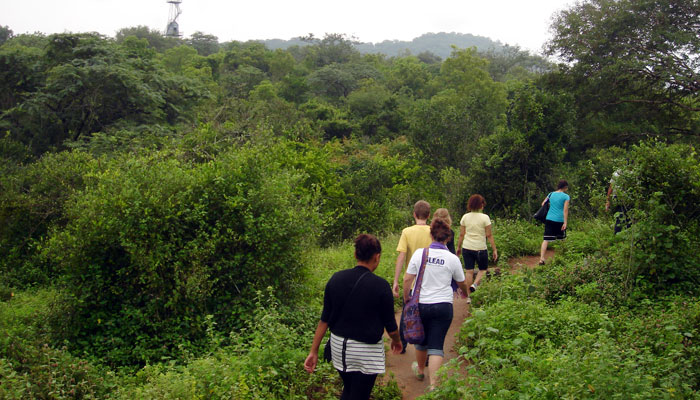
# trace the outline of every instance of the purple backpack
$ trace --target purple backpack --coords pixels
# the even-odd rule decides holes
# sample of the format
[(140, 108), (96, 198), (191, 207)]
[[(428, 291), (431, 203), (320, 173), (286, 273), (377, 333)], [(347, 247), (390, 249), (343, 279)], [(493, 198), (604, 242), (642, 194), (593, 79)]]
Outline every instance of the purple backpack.
[(428, 254), (428, 248), (424, 248), (421, 265), (418, 272), (415, 283), (413, 293), (411, 297), (404, 307), (404, 325), (403, 329), (404, 337), (409, 344), (422, 344), (425, 339), (425, 331), (420, 317), (419, 306), (419, 299), (423, 276)]

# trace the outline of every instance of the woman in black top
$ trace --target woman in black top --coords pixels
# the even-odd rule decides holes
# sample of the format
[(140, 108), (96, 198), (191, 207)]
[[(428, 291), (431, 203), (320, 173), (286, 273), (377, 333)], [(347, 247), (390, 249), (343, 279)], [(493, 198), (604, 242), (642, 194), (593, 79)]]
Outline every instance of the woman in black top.
[(372, 273), (378, 266), (381, 254), (381, 245), (376, 237), (364, 233), (355, 239), (355, 256), (358, 266), (335, 273), (327, 283), (324, 294), (324, 305), (321, 317), (316, 330), (310, 352), (304, 363), (305, 370), (312, 374), (317, 364), (320, 344), (328, 328), (331, 330), (332, 365), (338, 370), (344, 384), (341, 400), (368, 399), (378, 374), (385, 372), (385, 358), (382, 335), (385, 328), (391, 338), (391, 348), (394, 353), (399, 353), (402, 348), (393, 309), (393, 294), (388, 282)]

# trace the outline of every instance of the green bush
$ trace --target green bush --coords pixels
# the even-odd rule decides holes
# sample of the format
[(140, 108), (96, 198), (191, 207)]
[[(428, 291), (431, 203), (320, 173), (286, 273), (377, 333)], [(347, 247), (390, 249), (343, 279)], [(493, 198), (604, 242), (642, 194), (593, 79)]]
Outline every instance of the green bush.
[[(697, 361), (698, 345), (693, 342), (697, 334), (697, 326), (692, 325), (697, 319), (700, 303), (676, 300), (618, 315), (609, 315), (597, 305), (587, 305), (567, 300), (550, 306), (538, 299), (524, 301), (504, 300), (474, 312), (474, 316), (466, 321), (460, 333), (460, 355), (472, 361), (467, 367), (467, 375), (451, 374), (428, 398), (488, 398), (511, 399), (534, 398), (552, 399), (561, 398), (589, 398), (594, 399), (627, 398), (633, 399), (690, 398), (697, 395), (698, 385)], [(448, 364), (448, 368), (458, 368), (461, 364), (457, 361)]]
[(6, 300), (0, 303), (0, 380), (0, 399), (24, 399), (28, 398), (49, 399), (95, 399), (104, 397), (113, 381), (113, 376), (87, 362), (71, 355), (65, 348), (60, 348), (50, 345), (51, 338), (47, 322), (52, 311), (51, 306), (58, 294), (52, 289), (38, 291), (14, 293)]
[(144, 363), (180, 354), (186, 349), (197, 349), (204, 345), (207, 315), (212, 314), (221, 330), (239, 325), (241, 315), (250, 309), (255, 290), (272, 285), (280, 297), (300, 275), (299, 253), (308, 239), (314, 210), (298, 205), (315, 203), (309, 195), (301, 195), (293, 190), (300, 180), (299, 174), (279, 167), (273, 154), (259, 148), (242, 148), (221, 155), (216, 161), (193, 166), (161, 153), (148, 157), (117, 159), (103, 173), (97, 174), (93, 185), (71, 201), (67, 208), (69, 224), (50, 238), (44, 255), (62, 268), (68, 298), (62, 323), (71, 328), (64, 332), (72, 347), (100, 357), (107, 363), (119, 365)]
[(542, 239), (542, 227), (532, 221), (520, 219), (514, 219), (498, 218), (492, 218), (494, 239), (499, 252), (500, 261), (505, 264), (508, 258), (529, 255), (539, 254), (539, 250)]
[(336, 240), (353, 238), (357, 233), (366, 232), (378, 234), (398, 231), (413, 223), (411, 213), (414, 203), (420, 199), (426, 199), (434, 205), (442, 198), (437, 193), (435, 181), (431, 177), (433, 169), (420, 164), (418, 158), (411, 157), (417, 152), (404, 139), (377, 145), (367, 146), (355, 141), (348, 141), (343, 144), (342, 152), (337, 155), (335, 172), (342, 188), (347, 197), (347, 207), (337, 211), (332, 223), (324, 225), (325, 233)]
[[(303, 369), (302, 363), (308, 353), (309, 342), (315, 327), (309, 324), (301, 325), (288, 324), (283, 321), (288, 317), (271, 294), (272, 288), (268, 288), (269, 293), (265, 295), (258, 292), (251, 316), (241, 333), (236, 335), (232, 345), (215, 351), (209, 356), (193, 360), (182, 366), (160, 364), (146, 367), (137, 373), (135, 382), (119, 389), (113, 397), (127, 399), (138, 398), (161, 399), (181, 398), (234, 399), (320, 399), (337, 398), (341, 384), (338, 374), (329, 363), (320, 362), (314, 374), (308, 374)], [(379, 400), (400, 399), (398, 387), (393, 379), (384, 384), (379, 378), (371, 398)]]
[(646, 278), (662, 290), (671, 289), (696, 292), (700, 281), (700, 271), (697, 267), (700, 263), (700, 222), (700, 158), (692, 146), (679, 144), (670, 145), (659, 142), (646, 142), (632, 147), (627, 155), (627, 161), (620, 167), (620, 175), (617, 181), (618, 203), (627, 207), (632, 226), (620, 233), (618, 251), (629, 256), (628, 268), (632, 273)]
[(91, 173), (99, 170), (99, 162), (88, 154), (80, 152), (63, 152), (56, 154), (47, 154), (37, 161), (27, 165), (17, 165), (15, 170), (6, 174), (0, 182), (0, 279), (4, 284), (20, 288), (35, 284), (43, 284), (55, 277), (57, 272), (54, 265), (39, 258), (37, 250), (51, 229), (59, 229), (67, 224), (64, 207), (71, 197), (84, 188)]

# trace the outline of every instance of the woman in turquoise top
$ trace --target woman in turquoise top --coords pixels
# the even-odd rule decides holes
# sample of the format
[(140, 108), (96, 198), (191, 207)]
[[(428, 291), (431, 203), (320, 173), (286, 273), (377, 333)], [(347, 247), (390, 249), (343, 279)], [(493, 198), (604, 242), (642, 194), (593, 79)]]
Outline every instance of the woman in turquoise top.
[(566, 233), (570, 196), (566, 193), (568, 190), (568, 184), (566, 180), (560, 180), (557, 186), (557, 191), (551, 193), (546, 197), (542, 203), (543, 206), (548, 199), (550, 203), (550, 207), (545, 219), (545, 229), (541, 246), (540, 259), (539, 265), (545, 265), (545, 254), (550, 241), (562, 240), (566, 238)]

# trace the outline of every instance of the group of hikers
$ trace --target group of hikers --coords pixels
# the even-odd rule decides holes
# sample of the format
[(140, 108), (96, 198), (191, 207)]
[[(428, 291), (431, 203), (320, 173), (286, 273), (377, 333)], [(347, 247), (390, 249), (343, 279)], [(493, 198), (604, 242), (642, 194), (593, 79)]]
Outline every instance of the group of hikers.
[[(404, 312), (398, 326), (394, 314), (394, 297), (402, 296), (404, 303), (408, 303), (415, 291), (418, 295), (419, 314), (424, 330), (423, 341), (415, 344), (415, 360), (411, 366), (416, 379), (424, 381), (427, 369), (430, 391), (437, 385), (436, 375), (444, 359), (444, 342), (453, 317), (453, 304), (455, 296), (460, 296), (470, 303), (470, 293), (476, 291), (488, 268), (489, 258), (487, 242), (491, 245), (493, 262), (499, 259), (490, 218), (483, 212), (486, 202), (483, 196), (474, 193), (468, 200), (466, 213), (462, 216), (456, 250), (451, 218), (447, 209), (441, 207), (435, 211), (429, 226), (430, 204), (422, 199), (415, 204), (413, 210), (414, 225), (403, 230), (398, 244), (393, 285), (373, 274), (380, 262), (382, 251), (380, 241), (371, 234), (361, 234), (354, 240), (356, 267), (335, 273), (325, 286), (322, 314), (315, 332), (310, 352), (304, 363), (305, 370), (312, 374), (318, 362), (320, 345), (328, 329), (332, 332), (324, 350), (324, 356), (340, 374), (344, 385), (341, 400), (369, 399), (377, 375), (385, 372), (385, 355), (382, 337), (385, 330), (391, 340), (390, 349), (396, 354), (404, 354), (408, 344), (404, 336)], [(539, 263), (543, 265), (548, 242), (565, 239), (569, 206), (568, 183), (561, 179), (555, 191), (547, 195), (542, 204), (549, 203)], [(404, 270), (402, 293), (400, 292), (399, 277)], [(413, 287), (418, 280), (420, 288)], [(463, 268), (460, 256), (465, 260)]]

